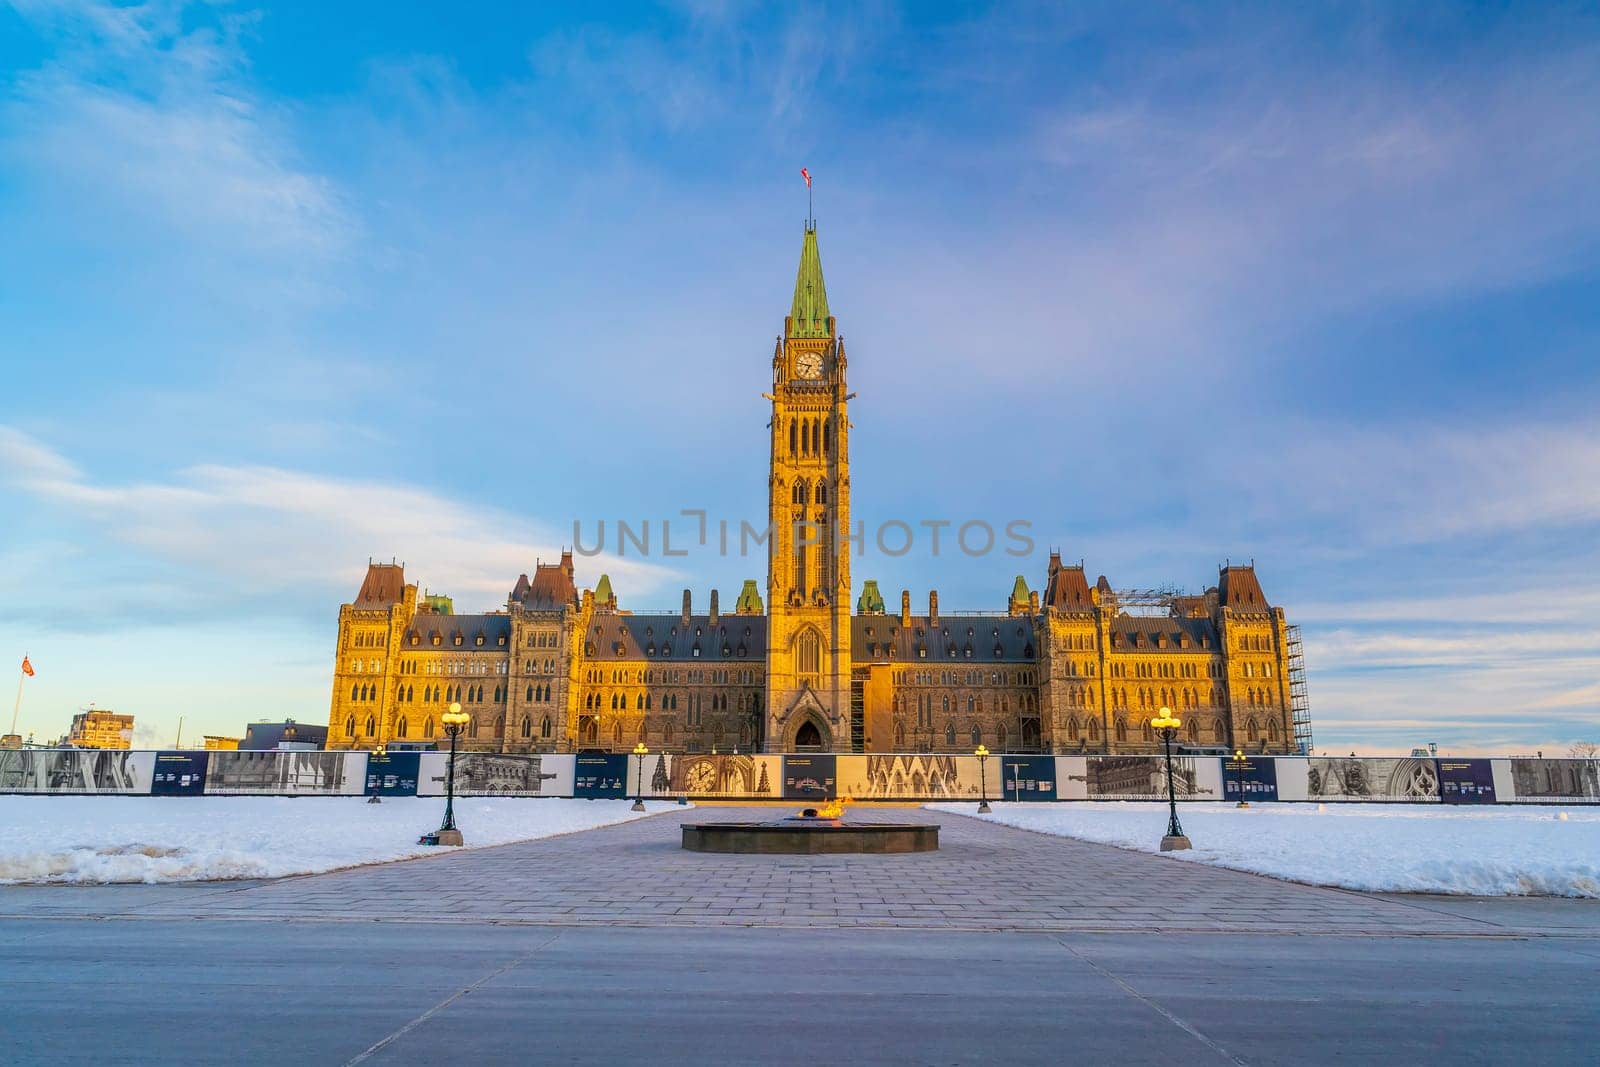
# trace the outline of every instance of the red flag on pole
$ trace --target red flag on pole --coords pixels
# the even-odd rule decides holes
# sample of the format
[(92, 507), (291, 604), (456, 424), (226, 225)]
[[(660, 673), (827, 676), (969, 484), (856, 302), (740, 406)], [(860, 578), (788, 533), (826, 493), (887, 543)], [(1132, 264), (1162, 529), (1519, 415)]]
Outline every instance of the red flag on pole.
[(812, 180), (807, 168), (802, 167), (800, 172), (809, 190), (812, 184)]
[(35, 675), (35, 671), (26, 655), (22, 662), (21, 669), (24, 675), (31, 677)]

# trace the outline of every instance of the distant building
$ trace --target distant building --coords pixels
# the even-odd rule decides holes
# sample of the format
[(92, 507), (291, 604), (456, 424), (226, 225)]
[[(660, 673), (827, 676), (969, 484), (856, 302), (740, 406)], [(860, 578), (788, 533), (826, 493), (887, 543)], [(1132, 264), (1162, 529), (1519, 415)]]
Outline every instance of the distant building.
[(69, 732), (63, 743), (68, 747), (106, 749), (130, 749), (133, 735), (134, 717), (92, 707), (74, 716)]
[(240, 739), (216, 735), (204, 735), (204, 747), (207, 751), (230, 750), (236, 750), (240, 748)]
[(295, 723), (291, 718), (282, 722), (260, 722), (248, 724), (245, 737), (234, 746), (241, 750), (317, 750), (324, 749), (328, 732), (326, 726)]

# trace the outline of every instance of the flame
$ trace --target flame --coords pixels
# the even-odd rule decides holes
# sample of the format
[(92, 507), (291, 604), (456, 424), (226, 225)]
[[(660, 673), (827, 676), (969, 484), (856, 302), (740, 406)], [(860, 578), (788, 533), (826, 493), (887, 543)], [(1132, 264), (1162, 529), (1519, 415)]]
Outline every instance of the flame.
[(838, 819), (843, 817), (846, 807), (853, 802), (853, 798), (847, 796), (832, 800), (817, 809), (817, 817), (827, 819)]

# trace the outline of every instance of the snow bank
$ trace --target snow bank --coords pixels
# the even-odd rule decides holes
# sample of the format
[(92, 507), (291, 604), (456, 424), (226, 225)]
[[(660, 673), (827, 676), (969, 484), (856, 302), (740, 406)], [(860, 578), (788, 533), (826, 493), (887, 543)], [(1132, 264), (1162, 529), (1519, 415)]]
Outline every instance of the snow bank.
[[(1227, 805), (1179, 805), (1179, 817), (1193, 850), (1166, 854), (1175, 858), (1313, 884), (1369, 891), (1423, 892), (1468, 895), (1542, 895), (1600, 898), (1600, 810), (1582, 807), (1526, 806), (1465, 807), (1385, 804), (1329, 804), (1323, 812), (1311, 804), (1257, 803), (1243, 810)], [(994, 803), (990, 820), (1019, 828), (1156, 853), (1168, 819), (1165, 805), (1148, 802), (1070, 803)], [(929, 808), (975, 815), (976, 804), (929, 804)]]
[[(0, 885), (21, 882), (93, 883), (178, 881), (277, 877), (456, 851), (417, 845), (418, 836), (439, 827), (445, 802), (438, 798), (387, 798), (375, 806), (358, 797), (194, 797), (0, 796)], [(630, 810), (631, 801), (530, 798), (457, 798), (456, 819), (471, 849), (595, 828), (641, 817)], [(654, 802), (647, 806), (655, 813), (677, 805)]]

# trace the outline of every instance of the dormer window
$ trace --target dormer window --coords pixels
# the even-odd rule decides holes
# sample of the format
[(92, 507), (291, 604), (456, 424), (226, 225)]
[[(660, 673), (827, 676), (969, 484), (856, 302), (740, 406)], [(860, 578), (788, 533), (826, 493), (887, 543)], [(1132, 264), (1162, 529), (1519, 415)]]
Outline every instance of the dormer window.
[(485, 642), (484, 636), (480, 634), (475, 637), (475, 645), (479, 647), (483, 646)]
[(507, 641), (506, 637), (503, 635), (497, 638), (497, 646), (503, 647), (506, 645)]
[(432, 635), (431, 644), (435, 647), (442, 645), (442, 637), (438, 634)]
[(413, 634), (410, 637), (410, 643), (412, 646), (416, 646), (420, 644), (420, 639), (419, 635)]
[(455, 647), (461, 647), (463, 644), (463, 637), (459, 633), (453, 636), (453, 643)]

